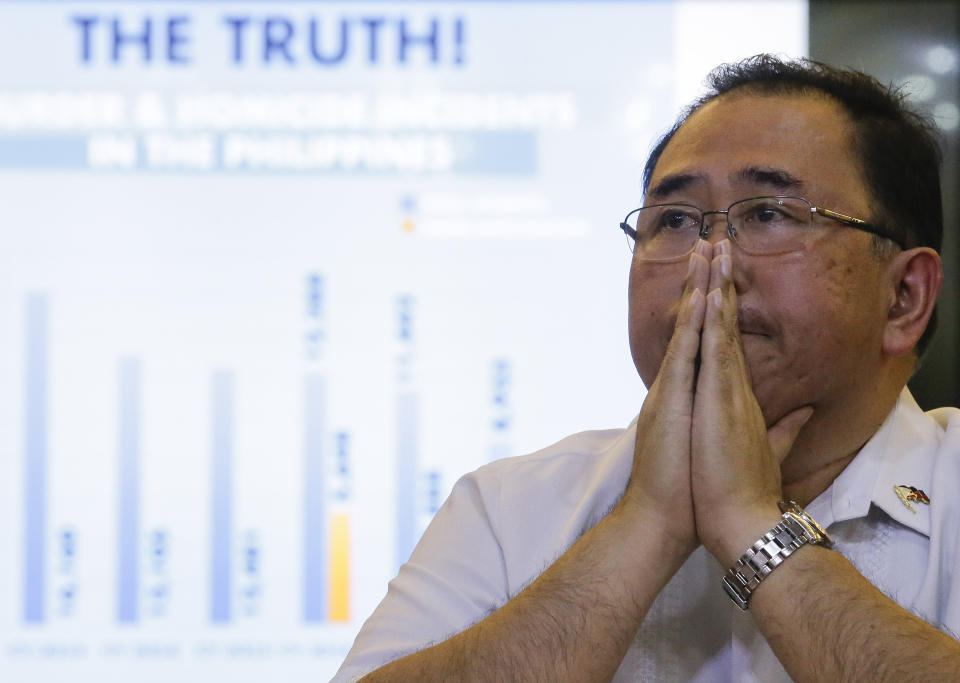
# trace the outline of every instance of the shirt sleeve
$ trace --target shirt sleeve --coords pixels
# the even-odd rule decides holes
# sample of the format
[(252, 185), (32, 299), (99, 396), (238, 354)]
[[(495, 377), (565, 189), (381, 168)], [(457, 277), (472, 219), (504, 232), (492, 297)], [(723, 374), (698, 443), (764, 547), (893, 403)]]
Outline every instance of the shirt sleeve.
[(408, 561), (390, 583), (385, 597), (362, 627), (346, 659), (334, 678), (335, 682), (353, 681), (389, 662), (449, 638), (485, 617), (507, 601), (507, 582), (503, 551), (496, 537), (489, 513), (489, 500), (480, 487), (478, 474), (474, 473), (460, 478), (447, 500), (433, 519)]

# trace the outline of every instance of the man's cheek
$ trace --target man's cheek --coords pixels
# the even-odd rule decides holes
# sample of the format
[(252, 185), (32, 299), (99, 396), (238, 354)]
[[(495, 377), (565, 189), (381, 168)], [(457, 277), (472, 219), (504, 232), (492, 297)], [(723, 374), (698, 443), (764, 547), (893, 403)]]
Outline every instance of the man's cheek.
[(656, 337), (650, 336), (645, 338), (641, 337), (631, 337), (632, 355), (636, 369), (645, 386), (649, 389), (656, 377), (666, 352), (666, 346), (658, 341)]

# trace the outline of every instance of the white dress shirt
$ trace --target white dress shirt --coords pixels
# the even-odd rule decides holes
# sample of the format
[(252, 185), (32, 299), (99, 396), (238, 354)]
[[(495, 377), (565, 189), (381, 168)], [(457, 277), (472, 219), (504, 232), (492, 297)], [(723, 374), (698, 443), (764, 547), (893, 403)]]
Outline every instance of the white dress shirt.
[[(627, 429), (579, 433), (531, 455), (494, 462), (462, 478), (389, 588), (387, 595), (364, 625), (334, 681), (352, 681), (388, 662), (448, 638), (495, 611), (551, 565), (578, 538), (609, 511), (622, 494), (631, 469), (636, 421)], [(955, 590), (951, 580), (960, 538), (960, 409), (941, 409), (924, 414), (905, 388), (888, 419), (833, 483), (805, 509), (833, 536), (835, 546), (866, 578), (901, 605), (947, 632), (960, 633), (960, 585)], [(776, 681), (790, 679), (749, 616), (733, 604), (721, 588), (723, 569), (703, 547), (695, 551), (656, 599), (613, 680)], [(914, 502), (912, 512), (894, 491), (896, 485), (913, 486), (929, 494), (930, 505)]]

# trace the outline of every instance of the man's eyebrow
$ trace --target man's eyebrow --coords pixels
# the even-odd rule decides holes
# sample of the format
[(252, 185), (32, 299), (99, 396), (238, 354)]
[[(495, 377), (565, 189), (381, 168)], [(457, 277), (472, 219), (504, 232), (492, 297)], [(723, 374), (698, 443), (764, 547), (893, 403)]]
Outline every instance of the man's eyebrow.
[(648, 190), (647, 197), (657, 199), (664, 198), (675, 192), (686, 188), (697, 181), (702, 181), (706, 179), (705, 175), (697, 174), (673, 174), (665, 177), (654, 186)]
[[(783, 169), (763, 166), (748, 166), (737, 171), (734, 175), (734, 180), (746, 183), (765, 185), (772, 187), (779, 191), (788, 190), (802, 190), (804, 186), (803, 181)], [(666, 198), (676, 192), (686, 189), (696, 182), (703, 182), (707, 180), (707, 176), (699, 173), (679, 173), (666, 176), (647, 191), (647, 198), (657, 200)]]
[(735, 178), (739, 181), (771, 186), (779, 190), (801, 190), (804, 186), (803, 181), (786, 171), (779, 168), (751, 166), (742, 169), (736, 173)]

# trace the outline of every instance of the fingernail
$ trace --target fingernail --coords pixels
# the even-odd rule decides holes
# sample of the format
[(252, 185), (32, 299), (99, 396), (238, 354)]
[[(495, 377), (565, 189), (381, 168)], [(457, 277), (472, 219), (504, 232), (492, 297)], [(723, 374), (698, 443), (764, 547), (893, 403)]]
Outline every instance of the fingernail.
[(720, 241), (717, 246), (718, 253), (730, 255), (730, 241), (727, 239), (725, 239)]
[(717, 308), (722, 308), (722, 291), (718, 288), (712, 291), (709, 296), (713, 305)]
[(700, 254), (700, 255), (705, 257), (709, 246), (709, 243), (701, 238), (698, 241), (696, 247), (696, 253)]
[(695, 269), (695, 255), (691, 255), (689, 262), (687, 274), (688, 279), (693, 273)]
[(702, 292), (699, 288), (695, 288), (691, 294), (688, 301), (688, 307), (691, 309), (695, 307), (703, 296)]

